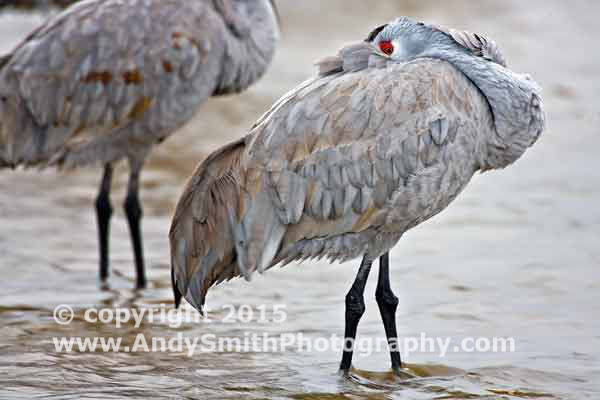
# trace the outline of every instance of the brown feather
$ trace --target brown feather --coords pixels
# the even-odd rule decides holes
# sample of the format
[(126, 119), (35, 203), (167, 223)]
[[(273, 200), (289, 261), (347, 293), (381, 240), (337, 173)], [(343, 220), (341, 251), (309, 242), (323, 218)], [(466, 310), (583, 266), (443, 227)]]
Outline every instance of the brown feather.
[[(240, 197), (236, 172), (239, 166), (240, 156), (245, 146), (244, 137), (218, 150), (199, 165), (193, 177), (189, 180), (175, 212), (170, 232), (170, 238), (172, 246), (172, 261), (174, 293), (178, 292), (195, 305), (187, 294), (188, 287), (194, 279), (200, 279), (202, 292), (200, 308), (207, 290), (216, 282), (232, 278), (239, 274), (239, 269), (229, 267), (236, 257), (229, 229), (229, 220), (232, 210), (234, 215), (236, 211), (222, 205), (227, 204), (235, 204)], [(177, 243), (185, 243), (185, 254), (178, 253)], [(203, 262), (210, 254), (214, 257), (214, 261), (211, 265)]]

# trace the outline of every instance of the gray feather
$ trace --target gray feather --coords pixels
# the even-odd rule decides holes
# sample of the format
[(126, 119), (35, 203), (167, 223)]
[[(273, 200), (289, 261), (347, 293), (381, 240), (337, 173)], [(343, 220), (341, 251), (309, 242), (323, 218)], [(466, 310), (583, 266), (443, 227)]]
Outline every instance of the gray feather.
[(471, 51), (476, 55), (497, 63), (505, 67), (507, 66), (506, 60), (501, 52), (499, 47), (496, 42), (490, 39), (485, 36), (474, 33), (444, 27), (435, 25), (431, 25), (436, 29), (446, 34), (453, 39), (459, 44)]
[(318, 67), (320, 76), (325, 76), (331, 74), (342, 72), (354, 72), (362, 70), (368, 67), (370, 57), (374, 52), (373, 46), (369, 43), (364, 42), (350, 45), (341, 49), (337, 56), (326, 57), (316, 63)]

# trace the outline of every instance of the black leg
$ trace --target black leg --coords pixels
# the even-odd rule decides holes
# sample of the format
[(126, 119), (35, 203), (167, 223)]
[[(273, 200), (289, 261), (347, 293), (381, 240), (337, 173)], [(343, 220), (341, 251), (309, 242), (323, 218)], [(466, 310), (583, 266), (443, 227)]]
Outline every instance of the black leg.
[(125, 200), (124, 207), (128, 222), (130, 231), (131, 240), (134, 252), (135, 262), (137, 275), (136, 288), (146, 288), (146, 283), (143, 250), (142, 240), (140, 226), (142, 215), (142, 209), (140, 204), (138, 195), (139, 187), (139, 178), (141, 165), (134, 168), (133, 162), (132, 167), (127, 195)]
[(389, 275), (389, 253), (385, 253), (380, 259), (380, 264), (377, 288), (376, 289), (376, 298), (379, 308), (384, 326), (387, 339), (390, 350), (392, 369), (398, 372), (402, 366), (400, 352), (398, 346), (398, 341), (395, 316), (398, 304), (398, 299), (394, 294), (390, 286)]
[(108, 163), (104, 169), (103, 177), (100, 186), (98, 195), (95, 202), (97, 218), (99, 245), (99, 254), (100, 258), (99, 265), (99, 273), (101, 282), (104, 284), (108, 278), (109, 274), (109, 262), (108, 258), (109, 246), (109, 225), (113, 210), (110, 200), (110, 190), (112, 178), (112, 166)]
[(343, 373), (348, 373), (351, 367), (352, 361), (354, 344), (356, 336), (357, 328), (360, 319), (364, 313), (365, 307), (363, 295), (368, 276), (371, 268), (372, 262), (364, 257), (354, 282), (346, 296), (345, 303), (346, 307), (345, 316), (345, 340), (343, 354), (340, 369)]

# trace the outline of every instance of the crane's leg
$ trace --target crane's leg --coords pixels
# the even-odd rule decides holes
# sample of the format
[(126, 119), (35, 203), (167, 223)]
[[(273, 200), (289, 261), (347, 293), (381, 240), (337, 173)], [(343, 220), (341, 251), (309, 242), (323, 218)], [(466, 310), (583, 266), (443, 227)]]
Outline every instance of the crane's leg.
[(343, 354), (340, 366), (340, 371), (345, 374), (349, 372), (352, 362), (354, 344), (356, 336), (357, 328), (360, 319), (364, 313), (365, 309), (363, 294), (372, 264), (365, 256), (362, 261), (358, 272), (354, 282), (345, 299), (345, 304), (346, 308), (345, 315), (345, 337)]
[(137, 275), (136, 286), (139, 289), (146, 287), (146, 282), (142, 241), (140, 225), (142, 214), (142, 208), (140, 204), (138, 195), (139, 189), (139, 184), (140, 172), (144, 162), (139, 162), (130, 160), (130, 175), (127, 194), (124, 204), (124, 209), (127, 217), (134, 254)]
[(97, 218), (99, 245), (99, 254), (100, 258), (99, 269), (99, 273), (101, 282), (104, 286), (109, 275), (109, 262), (108, 258), (109, 244), (109, 225), (113, 210), (110, 200), (110, 191), (112, 179), (112, 166), (109, 164), (105, 164), (103, 176), (95, 203)]
[(392, 369), (397, 372), (401, 369), (401, 358), (399, 349), (395, 316), (398, 304), (398, 299), (392, 291), (389, 279), (389, 252), (381, 256), (379, 261), (380, 263), (377, 288), (376, 289), (376, 297), (383, 323), (390, 351)]

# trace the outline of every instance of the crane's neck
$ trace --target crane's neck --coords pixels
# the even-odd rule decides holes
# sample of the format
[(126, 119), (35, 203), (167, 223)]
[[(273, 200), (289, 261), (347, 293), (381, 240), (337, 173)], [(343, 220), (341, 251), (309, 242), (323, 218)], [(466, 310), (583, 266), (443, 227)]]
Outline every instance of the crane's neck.
[[(228, 27), (221, 74), (217, 87), (213, 95), (221, 95), (241, 92), (262, 77), (272, 60), (279, 36), (279, 29), (276, 11), (271, 0), (247, 0), (243, 2), (232, 1), (226, 8), (225, 15), (221, 12)], [(228, 0), (215, 0), (219, 2)]]
[(495, 134), (486, 137), (487, 145), (487, 153), (481, 161), (481, 170), (504, 168), (520, 158), (527, 148), (533, 145), (544, 129), (545, 119), (542, 107), (542, 101), (539, 86), (527, 76), (515, 73), (500, 65), (464, 52), (452, 50), (447, 51), (441, 50), (429, 56), (443, 59), (451, 63), (470, 79), (478, 88), (486, 98), (493, 116)]

